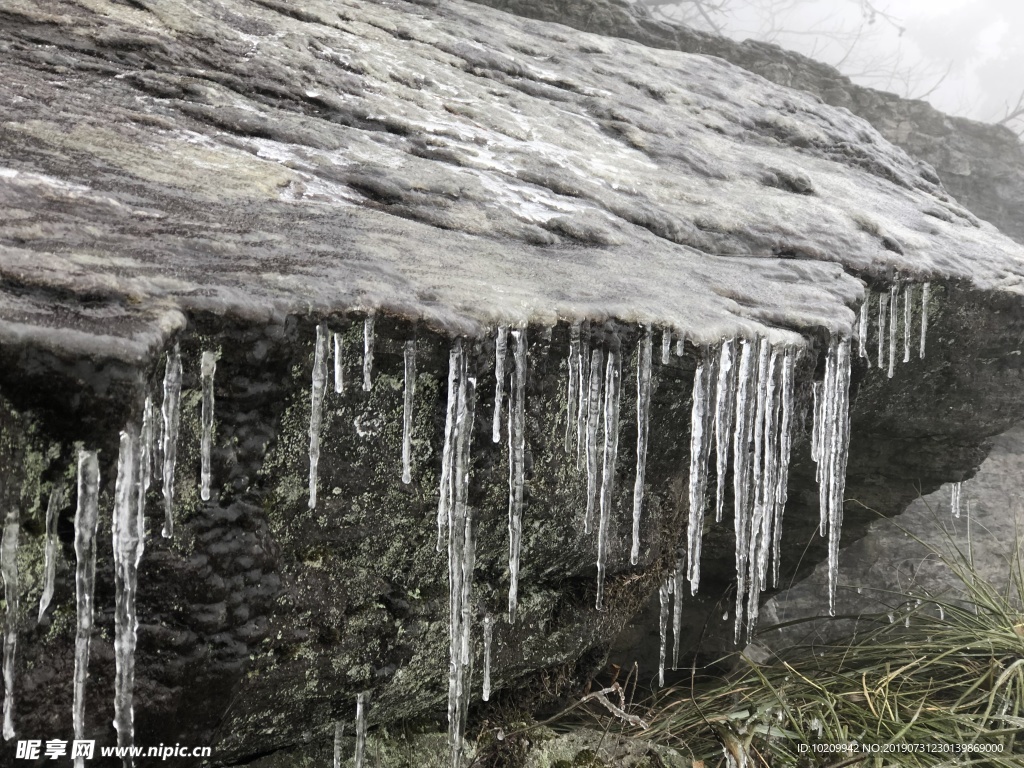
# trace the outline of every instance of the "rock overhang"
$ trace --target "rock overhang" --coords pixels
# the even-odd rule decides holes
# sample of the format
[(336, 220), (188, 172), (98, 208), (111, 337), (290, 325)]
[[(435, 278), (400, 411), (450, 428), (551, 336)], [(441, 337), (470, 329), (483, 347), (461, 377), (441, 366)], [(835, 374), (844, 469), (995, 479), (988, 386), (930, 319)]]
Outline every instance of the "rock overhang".
[(701, 344), (736, 335), (763, 335), (793, 344), (812, 329), (849, 334), (865, 280), (961, 279), (982, 290), (1023, 291), (1024, 251), (948, 198), (929, 169), (887, 143), (867, 123), (806, 94), (782, 88), (716, 59), (666, 51), (516, 18), (476, 5), (304, 4), (301, 10), (284, 3), (163, 4), (159, 7), (6, 4), (4, 141), (0, 143), (0, 202), (7, 216), (0, 233), (5, 294), (2, 339), (139, 360), (153, 353), (196, 311), (259, 318), (349, 311), (394, 313), (453, 334), (477, 335), (493, 324), (607, 318), (672, 327)]

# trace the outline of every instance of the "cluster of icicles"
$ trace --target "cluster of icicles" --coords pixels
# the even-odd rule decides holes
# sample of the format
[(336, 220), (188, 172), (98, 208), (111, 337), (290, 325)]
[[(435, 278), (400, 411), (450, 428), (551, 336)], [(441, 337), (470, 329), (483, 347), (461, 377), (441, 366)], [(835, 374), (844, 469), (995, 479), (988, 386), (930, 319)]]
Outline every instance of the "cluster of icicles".
[[(903, 284), (902, 289), (898, 283), (893, 283), (888, 290), (879, 292), (877, 302), (877, 368), (886, 370), (889, 378), (893, 377), (896, 363), (900, 360), (904, 363), (911, 361), (911, 349), (916, 338), (912, 331), (913, 304), (917, 285), (910, 283)], [(859, 357), (867, 360), (871, 365), (868, 342), (872, 293), (869, 289), (861, 306), (857, 325), (858, 351)], [(930, 283), (923, 282), (920, 292), (920, 320), (918, 357), (923, 359), (925, 354), (930, 296)], [(902, 346), (898, 343), (902, 335)]]

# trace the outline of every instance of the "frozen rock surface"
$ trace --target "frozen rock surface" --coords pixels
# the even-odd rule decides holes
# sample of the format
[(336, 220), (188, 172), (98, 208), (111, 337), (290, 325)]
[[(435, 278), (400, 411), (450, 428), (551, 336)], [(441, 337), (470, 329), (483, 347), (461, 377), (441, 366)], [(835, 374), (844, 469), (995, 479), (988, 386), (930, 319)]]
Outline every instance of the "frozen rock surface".
[[(484, 665), (481, 620), (507, 610), (509, 447), (494, 438), (495, 326), (526, 329), (522, 456), (523, 506), (516, 622), (494, 621), (490, 670), (496, 711), (552, 680), (579, 681), (596, 668), (622, 625), (668, 576), (687, 522), (691, 395), (701, 345), (757, 336), (803, 351), (795, 371), (793, 460), (781, 551), (783, 581), (822, 558), (807, 409), (830, 336), (851, 334), (867, 283), (879, 296), (895, 278), (931, 283), (927, 358), (898, 366), (892, 380), (858, 358), (851, 373), (851, 438), (846, 495), (889, 515), (901, 510), (912, 494), (970, 474), (985, 452), (985, 440), (1019, 417), (1024, 250), (952, 200), (929, 169), (888, 143), (864, 120), (712, 58), (656, 49), (462, 3), (113, 2), (0, 0), (0, 488), (20, 512), (20, 605), (33, 605), (43, 588), (47, 500), (73, 481), (77, 450), (98, 451), (100, 509), (112, 510), (119, 430), (162, 395), (167, 352), (182, 362), (171, 457), (166, 433), (154, 460), (174, 464), (174, 538), (155, 537), (165, 513), (157, 477), (144, 505), (149, 535), (138, 575), (134, 705), (135, 742), (212, 745), (218, 766), (333, 740), (338, 721), (353, 735), (356, 694), (370, 692), (369, 736), (382, 724), (444, 717), (449, 652), (446, 552), (436, 552), (450, 348), (459, 335), (478, 396), (466, 488), (476, 560), (464, 609), (471, 734)], [(27, 736), (71, 733), (74, 643), (73, 493), (59, 509), (55, 588), (43, 622), (20, 616), (14, 728)], [(605, 524), (586, 531), (587, 473), (565, 446), (569, 347), (577, 338), (580, 365), (614, 356), (622, 366), (617, 451), (601, 469)], [(83, 725), (86, 737), (112, 745), (114, 587), (110, 531), (97, 533), (96, 601)], [(630, 564), (637, 436), (636, 370), (648, 326), (671, 334), (682, 353), (652, 361), (643, 506), (635, 566)], [(734, 580), (732, 521), (706, 517), (699, 596), (687, 603), (686, 631)], [(335, 334), (340, 392), (323, 386), (316, 507), (309, 505), (310, 434), (316, 329), (323, 322)], [(213, 424), (203, 424), (202, 352), (217, 356)], [(595, 611), (598, 528), (604, 528), (604, 611)], [(855, 538), (870, 518), (852, 503), (845, 509), (844, 540)], [(416, 385), (405, 402), (405, 348), (416, 342)], [(373, 317), (372, 387), (353, 385), (370, 366), (363, 322)], [(200, 494), (202, 435), (209, 436), (209, 500)]]

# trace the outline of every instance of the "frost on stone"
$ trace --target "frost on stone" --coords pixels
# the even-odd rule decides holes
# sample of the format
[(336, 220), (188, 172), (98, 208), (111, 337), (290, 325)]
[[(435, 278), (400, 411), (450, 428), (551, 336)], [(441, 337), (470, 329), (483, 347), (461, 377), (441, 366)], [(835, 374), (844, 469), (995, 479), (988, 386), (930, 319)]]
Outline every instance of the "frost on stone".
[(39, 605), (38, 621), (41, 622), (53, 596), (55, 584), (56, 554), (59, 543), (57, 529), (58, 516), (65, 500), (65, 491), (63, 486), (56, 486), (51, 492), (48, 500), (46, 516), (44, 567), (44, 586)]
[(182, 367), (179, 348), (176, 344), (174, 349), (166, 354), (166, 364), (163, 382), (163, 400), (161, 409), (162, 419), (162, 432), (161, 451), (163, 460), (162, 471), (162, 490), (164, 503), (165, 519), (162, 534), (166, 539), (172, 537), (174, 529), (174, 488), (178, 434), (180, 415), (180, 396), (182, 381)]
[(649, 417), (651, 393), (652, 337), (652, 329), (647, 326), (638, 351), (637, 390), (637, 449), (636, 472), (634, 487), (632, 540), (630, 558), (630, 564), (637, 565), (639, 556), (640, 526), (642, 509), (648, 445)]
[(3, 578), (6, 607), (5, 615), (3, 649), (3, 670), (4, 692), (3, 717), (3, 738), (8, 741), (15, 736), (14, 721), (16, 666), (15, 668), (18, 633), (19, 605), (19, 573), (17, 560), (19, 540), (19, 511), (17, 506), (13, 506), (6, 514), (0, 548), (0, 572)]
[(371, 315), (364, 319), (364, 344), (363, 367), (363, 391), (368, 392), (372, 390), (375, 334), (375, 317)]
[(320, 435), (323, 411), (323, 406), (327, 383), (328, 347), (330, 333), (326, 324), (322, 323), (317, 326), (312, 374), (311, 395), (311, 407), (309, 427), (309, 490), (308, 509), (315, 509), (317, 502), (318, 469), (320, 454)]
[(205, 501), (210, 500), (211, 468), (211, 457), (214, 422), (214, 378), (216, 370), (217, 353), (210, 351), (203, 351), (201, 359), (202, 413), (201, 436), (201, 498)]
[(621, 371), (620, 353), (616, 348), (608, 351), (605, 379), (604, 442), (598, 537), (597, 572), (597, 594), (595, 604), (597, 610), (603, 610), (603, 605), (606, 563), (610, 541), (610, 517), (612, 509), (615, 469), (617, 461)]
[(415, 400), (416, 375), (416, 343), (413, 339), (405, 342), (404, 351), (404, 394), (403, 417), (402, 470), (402, 482), (409, 485), (412, 481), (412, 442), (413, 412)]
[(510, 583), (508, 599), (509, 623), (515, 623), (518, 600), (519, 561), (522, 536), (522, 515), (525, 479), (525, 393), (527, 366), (527, 349), (526, 328), (513, 330), (515, 372), (510, 386), (509, 451), (509, 496), (508, 519), (509, 541), (509, 573)]
[[(99, 473), (98, 459), (96, 451), (81, 451), (79, 455), (77, 487), (77, 506), (75, 520), (76, 584), (77, 619), (73, 689), (73, 719), (74, 739), (84, 739), (85, 713), (85, 687), (88, 674), (89, 654), (94, 618), (94, 596), (96, 561), (96, 546), (95, 537), (98, 521)], [(75, 768), (84, 768), (84, 758), (78, 756), (75, 760)]]
[(499, 326), (496, 331), (495, 348), (495, 397), (492, 430), (492, 439), (494, 443), (501, 443), (501, 411), (504, 393), (505, 369), (505, 363), (507, 352), (507, 342), (508, 328), (504, 326)]

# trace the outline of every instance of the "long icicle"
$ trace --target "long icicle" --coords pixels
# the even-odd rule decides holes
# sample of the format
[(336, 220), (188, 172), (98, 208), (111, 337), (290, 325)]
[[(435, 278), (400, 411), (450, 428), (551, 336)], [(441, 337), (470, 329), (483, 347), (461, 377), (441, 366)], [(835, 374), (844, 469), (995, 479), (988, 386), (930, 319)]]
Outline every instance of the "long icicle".
[[(137, 627), (136, 609), (137, 571), (144, 545), (139, 527), (140, 479), (142, 458), (138, 437), (130, 426), (121, 432), (115, 489), (115, 501), (112, 523), (113, 551), (115, 562), (115, 676), (114, 721), (119, 748), (130, 749), (134, 743), (133, 691), (134, 687), (134, 661)], [(126, 768), (134, 764), (131, 755), (123, 758)]]
[(57, 524), (59, 512), (65, 501), (65, 491), (63, 486), (56, 486), (51, 492), (48, 502), (46, 517), (46, 532), (44, 578), (44, 586), (39, 605), (38, 621), (41, 622), (53, 596), (55, 584), (56, 553), (58, 542)]
[(409, 485), (412, 481), (412, 436), (416, 381), (416, 340), (405, 341), (404, 352), (404, 394), (403, 417), (402, 482)]
[(363, 391), (367, 392), (371, 391), (373, 382), (373, 370), (375, 339), (375, 317), (369, 314), (364, 321), (364, 344), (363, 367)]
[(733, 448), (734, 517), (736, 582), (736, 599), (734, 617), (734, 640), (738, 643), (743, 626), (744, 602), (747, 579), (747, 547), (750, 525), (750, 488), (752, 473), (749, 447), (753, 437), (753, 424), (756, 408), (756, 395), (757, 367), (755, 363), (755, 342), (743, 338), (741, 343), (736, 402)]
[[(73, 719), (74, 739), (83, 740), (85, 736), (85, 687), (88, 674), (89, 651), (94, 619), (94, 595), (96, 560), (96, 546), (95, 537), (98, 520), (99, 473), (98, 459), (96, 451), (80, 451), (78, 466), (77, 506), (75, 520), (76, 582), (77, 623), (75, 649)], [(84, 757), (75, 757), (75, 768), (84, 768)]]
[(712, 365), (706, 352), (700, 360), (695, 374), (692, 395), (689, 488), (689, 505), (687, 551), (687, 577), (690, 583), (691, 594), (696, 594), (699, 587), (703, 527), (706, 508), (706, 494), (708, 463), (711, 440), (711, 412), (709, 406), (714, 397), (714, 373)]
[(591, 333), (589, 321), (584, 321), (581, 325), (581, 336), (579, 354), (579, 378), (577, 420), (577, 470), (582, 470), (584, 466), (587, 446), (587, 429), (589, 422), (589, 404), (591, 381), (590, 370), (590, 347)]
[(334, 390), (336, 394), (341, 394), (344, 389), (344, 372), (343, 367), (344, 345), (344, 339), (340, 333), (336, 332), (332, 334), (333, 338), (333, 361), (334, 383)]
[(928, 323), (930, 293), (930, 282), (925, 282), (922, 287), (921, 308), (921, 332), (919, 352), (919, 358), (924, 360)]
[(505, 361), (507, 353), (507, 342), (508, 328), (504, 326), (498, 326), (495, 339), (495, 396), (492, 429), (492, 439), (494, 443), (501, 443), (501, 411), (504, 393), (505, 373)]
[(367, 728), (366, 713), (368, 706), (369, 692), (362, 692), (357, 695), (356, 706), (354, 768), (362, 768), (364, 760), (364, 756), (366, 743), (366, 732)]
[(604, 586), (609, 540), (610, 514), (613, 502), (614, 478), (617, 459), (620, 389), (621, 379), (620, 352), (616, 349), (609, 349), (606, 368), (604, 423), (604, 447), (598, 540), (596, 610), (603, 610)]
[(868, 356), (869, 305), (870, 303), (871, 292), (870, 288), (866, 288), (864, 299), (860, 308), (858, 324), (858, 348), (859, 358), (868, 359), (868, 365), (871, 365)]
[(899, 297), (898, 286), (894, 283), (890, 288), (890, 309), (891, 317), (889, 327), (889, 353), (887, 377), (892, 378), (894, 374), (894, 370), (897, 346), (897, 333)]
[(639, 347), (637, 375), (637, 451), (636, 474), (634, 488), (632, 542), (630, 557), (630, 562), (633, 566), (638, 563), (640, 544), (640, 525), (644, 492), (644, 486), (647, 456), (650, 401), (651, 397), (651, 373), (653, 340), (651, 327), (647, 326)]
[(780, 425), (779, 472), (775, 489), (772, 552), (773, 571), (772, 576), (772, 586), (777, 588), (779, 580), (782, 525), (783, 516), (788, 498), (788, 476), (792, 442), (792, 416), (794, 408), (794, 397), (795, 367), (797, 355), (792, 348), (787, 347), (784, 354), (782, 370), (781, 421)]
[(163, 426), (162, 451), (163, 456), (162, 477), (162, 489), (165, 513), (165, 521), (162, 531), (163, 538), (173, 537), (174, 523), (173, 507), (174, 503), (174, 489), (177, 443), (180, 413), (179, 406), (182, 377), (182, 369), (179, 346), (175, 345), (174, 349), (166, 355), (166, 366), (163, 384), (162, 422)]
[(877, 365), (880, 370), (885, 369), (885, 352), (887, 321), (887, 313), (889, 302), (889, 292), (883, 291), (879, 294), (878, 333), (878, 356)]
[(845, 478), (849, 441), (849, 420), (850, 338), (834, 338), (830, 345), (826, 367), (825, 396), (830, 404), (823, 430), (827, 452), (823, 457), (828, 466), (823, 475), (824, 492), (821, 496), (822, 502), (827, 506), (828, 536), (829, 602), (830, 615), (834, 615), (836, 586), (838, 575), (838, 555), (843, 513)]
[(202, 407), (201, 442), (201, 497), (205, 502), (210, 499), (211, 492), (210, 488), (212, 471), (211, 466), (211, 457), (214, 422), (214, 379), (216, 368), (217, 354), (211, 351), (203, 351), (201, 358)]
[(603, 378), (601, 373), (604, 359), (602, 350), (596, 347), (591, 356), (587, 413), (586, 455), (587, 477), (587, 501), (584, 519), (584, 532), (589, 533), (591, 522), (598, 495), (597, 486), (598, 463), (597, 458), (600, 411)]
[(461, 340), (457, 340), (451, 348), (449, 358), (448, 395), (445, 430), (442, 458), (437, 519), (438, 537), (436, 550), (439, 554), (444, 549), (444, 535), (451, 518), (454, 501), (454, 479), (452, 471), (457, 433), (456, 428), (457, 410), (459, 398), (459, 373), (462, 365), (463, 351)]
[(714, 424), (716, 463), (716, 522), (722, 522), (726, 489), (726, 479), (729, 463), (730, 448), (733, 430), (734, 412), (737, 382), (737, 367), (734, 362), (735, 350), (735, 340), (727, 340), (720, 346), (715, 404), (715, 420)]
[(484, 661), (482, 691), (482, 701), (489, 701), (491, 690), (491, 670), (492, 654), (493, 632), (493, 617), (488, 614), (483, 618), (484, 638)]
[(579, 358), (580, 352), (581, 326), (580, 322), (574, 322), (570, 330), (570, 346), (567, 360), (568, 376), (568, 386), (566, 406), (566, 425), (564, 445), (566, 454), (571, 454), (573, 438), (576, 436), (577, 424), (578, 393), (580, 385), (580, 362)]
[(320, 453), (320, 434), (323, 410), (323, 405), (327, 383), (328, 344), (330, 333), (325, 322), (317, 325), (311, 388), (311, 407), (309, 427), (309, 490), (308, 509), (315, 509), (317, 501), (318, 468)]
[(669, 617), (669, 600), (671, 591), (672, 579), (671, 576), (659, 586), (659, 636), (660, 640), (659, 649), (659, 660), (658, 687), (663, 689), (666, 662), (667, 640)]
[(0, 571), (3, 579), (6, 607), (3, 648), (3, 677), (5, 694), (3, 708), (3, 739), (9, 740), (15, 737), (14, 719), (16, 666), (16, 658), (19, 616), (19, 573), (17, 560), (20, 522), (18, 507), (15, 503), (8, 511), (5, 519), (2, 540), (0, 544)]
[(334, 759), (333, 762), (333, 768), (341, 768), (342, 764), (342, 749), (345, 726), (344, 721), (338, 720), (335, 724), (333, 744)]
[(525, 476), (525, 392), (527, 368), (527, 350), (526, 327), (513, 330), (515, 374), (510, 390), (509, 457), (510, 466), (508, 523), (509, 535), (509, 565), (510, 583), (508, 601), (509, 623), (515, 623), (518, 600), (519, 563), (522, 534), (522, 516)]
[(911, 312), (912, 286), (909, 282), (904, 288), (903, 295), (904, 323), (904, 349), (903, 362), (906, 363), (910, 361), (911, 339)]

